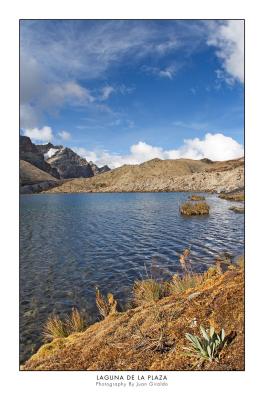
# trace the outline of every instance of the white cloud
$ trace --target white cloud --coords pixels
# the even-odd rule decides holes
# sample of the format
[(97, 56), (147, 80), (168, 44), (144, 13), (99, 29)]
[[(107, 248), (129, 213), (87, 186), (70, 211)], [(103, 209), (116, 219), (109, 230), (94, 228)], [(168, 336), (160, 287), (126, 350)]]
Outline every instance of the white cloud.
[(52, 140), (54, 136), (53, 137), (52, 129), (48, 126), (44, 126), (44, 127), (40, 129), (38, 128), (29, 129), (25, 129), (23, 132), (24, 135), (29, 137), (33, 140), (39, 141), (42, 142), (49, 142)]
[(237, 158), (243, 156), (243, 146), (230, 137), (226, 136), (221, 133), (212, 134), (208, 132), (203, 139), (196, 138), (184, 140), (184, 144), (178, 148), (169, 150), (165, 150), (161, 147), (153, 146), (141, 141), (131, 146), (129, 154), (121, 155), (103, 150), (88, 151), (84, 148), (74, 148), (73, 150), (88, 161), (92, 161), (101, 166), (106, 164), (111, 168), (116, 168), (121, 166), (124, 164), (138, 164), (154, 158), (167, 159), (189, 158), (196, 159), (208, 158), (214, 161), (219, 161)]
[(181, 65), (176, 66), (176, 64), (175, 64), (162, 68), (147, 66), (143, 66), (142, 69), (143, 71), (162, 78), (167, 78), (171, 80), (172, 80), (178, 70), (179, 70), (180, 66)]
[(241, 20), (230, 20), (225, 22), (211, 25), (209, 36), (207, 44), (217, 47), (216, 54), (222, 62), (222, 66), (226, 74), (226, 79), (228, 84), (234, 83), (234, 81), (244, 82), (244, 22)]
[(101, 94), (100, 99), (104, 101), (105, 99), (106, 101), (115, 90), (112, 86), (108, 85), (107, 85), (101, 89)]
[(61, 139), (66, 141), (70, 139), (71, 138), (71, 134), (70, 133), (66, 131), (61, 131), (63, 132), (59, 132), (58, 135)]

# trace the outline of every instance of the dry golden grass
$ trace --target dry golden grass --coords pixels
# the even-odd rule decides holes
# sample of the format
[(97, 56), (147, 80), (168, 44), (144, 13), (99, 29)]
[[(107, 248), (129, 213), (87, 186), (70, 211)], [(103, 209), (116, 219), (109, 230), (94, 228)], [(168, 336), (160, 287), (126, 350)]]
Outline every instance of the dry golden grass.
[(194, 201), (204, 201), (205, 199), (205, 197), (203, 196), (197, 195), (193, 195), (189, 197), (189, 200)]
[(149, 279), (136, 281), (133, 287), (133, 302), (136, 306), (140, 306), (150, 302), (156, 302), (164, 296), (166, 292), (165, 286), (163, 282), (161, 283), (152, 278)]
[(65, 323), (68, 334), (70, 334), (84, 331), (86, 327), (86, 323), (85, 319), (75, 307), (74, 309), (73, 307), (72, 312), (69, 316), (67, 316)]
[(43, 333), (44, 342), (45, 341), (51, 341), (55, 339), (60, 338), (66, 337), (68, 336), (68, 332), (66, 328), (65, 324), (58, 316), (54, 315), (55, 316), (50, 316), (44, 326)]
[(79, 312), (76, 308), (73, 308), (71, 314), (67, 316), (65, 320), (60, 319), (57, 315), (50, 316), (44, 326), (43, 333), (43, 337), (46, 342), (56, 339), (60, 338), (64, 338), (74, 333), (84, 331), (86, 327), (86, 322), (83, 316)]
[(114, 298), (113, 294), (112, 293), (108, 293), (107, 298), (106, 300), (103, 295), (101, 293), (98, 287), (96, 287), (96, 304), (99, 312), (102, 317), (105, 318), (109, 315), (115, 313), (117, 308), (117, 302)]
[(195, 203), (185, 202), (187, 203), (183, 203), (180, 207), (180, 213), (183, 215), (189, 216), (202, 215), (208, 215), (209, 213), (209, 205), (205, 202), (199, 202)]
[(244, 201), (245, 199), (245, 197), (244, 192), (238, 192), (236, 193), (221, 193), (219, 196), (219, 198), (232, 201)]
[(193, 274), (189, 273), (182, 276), (180, 276), (176, 274), (173, 276), (171, 281), (169, 285), (169, 290), (170, 294), (178, 294), (187, 290), (187, 289), (194, 288), (203, 282), (204, 278), (205, 277), (201, 274)]

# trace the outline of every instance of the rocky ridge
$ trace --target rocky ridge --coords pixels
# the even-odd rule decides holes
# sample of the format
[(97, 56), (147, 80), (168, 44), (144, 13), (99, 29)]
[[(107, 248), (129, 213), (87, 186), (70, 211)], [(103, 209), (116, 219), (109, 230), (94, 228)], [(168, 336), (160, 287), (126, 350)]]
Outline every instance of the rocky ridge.
[(65, 182), (59, 187), (48, 190), (51, 192), (155, 192), (173, 191), (226, 192), (244, 188), (244, 158), (220, 162), (208, 162), (208, 160), (188, 160), (184, 159), (174, 160), (164, 160), (154, 159), (139, 165), (125, 165), (121, 167), (89, 179), (76, 179)]

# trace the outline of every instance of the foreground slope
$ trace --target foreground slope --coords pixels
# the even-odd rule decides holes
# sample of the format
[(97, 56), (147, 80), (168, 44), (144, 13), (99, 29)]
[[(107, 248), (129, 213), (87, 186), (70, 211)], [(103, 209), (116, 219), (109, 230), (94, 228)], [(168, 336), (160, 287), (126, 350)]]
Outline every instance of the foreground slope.
[[(242, 269), (228, 271), (222, 275), (214, 276), (208, 279), (199, 286), (179, 294), (163, 298), (155, 303), (151, 302), (143, 306), (124, 312), (110, 315), (106, 319), (92, 325), (82, 333), (74, 334), (66, 338), (57, 339), (52, 342), (41, 347), (39, 351), (22, 367), (26, 370), (188, 370), (192, 369), (211, 370), (244, 370), (244, 274)], [(219, 362), (205, 362), (197, 367), (196, 360), (184, 353), (183, 348), (186, 344), (185, 332), (198, 335), (200, 323), (207, 328), (210, 324), (217, 330), (224, 329), (229, 338), (229, 344), (222, 350)], [(163, 336), (163, 344), (162, 351), (155, 347), (161, 336), (161, 331)]]
[(169, 191), (228, 191), (244, 188), (244, 158), (240, 159), (221, 162), (212, 162), (206, 159), (202, 160), (191, 160), (187, 159), (167, 160), (154, 159), (139, 165), (125, 165), (121, 167), (97, 176), (87, 179), (74, 179), (66, 182), (59, 187), (51, 189), (50, 192), (146, 192)]

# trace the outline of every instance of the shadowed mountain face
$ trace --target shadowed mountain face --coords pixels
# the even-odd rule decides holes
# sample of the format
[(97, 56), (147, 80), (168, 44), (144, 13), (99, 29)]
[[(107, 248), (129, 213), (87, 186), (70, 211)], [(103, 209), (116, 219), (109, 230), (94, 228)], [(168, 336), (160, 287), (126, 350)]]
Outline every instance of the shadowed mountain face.
[[(34, 166), (52, 176), (58, 179), (79, 178), (89, 178), (93, 176), (111, 170), (108, 166), (99, 167), (91, 161), (89, 162), (75, 153), (74, 151), (69, 148), (65, 148), (61, 145), (54, 145), (50, 142), (42, 145), (36, 145), (32, 143), (29, 137), (24, 136), (20, 136), (20, 159)], [(25, 164), (21, 164), (22, 174), (24, 177)], [(29, 177), (33, 174), (28, 174), (27, 184), (31, 184)], [(43, 174), (37, 173), (39, 177), (48, 178)], [(24, 180), (22, 178), (21, 183), (23, 184)], [(27, 166), (27, 171), (29, 171), (29, 166)]]
[(44, 156), (37, 146), (31, 142), (30, 138), (25, 136), (20, 136), (20, 160), (22, 160), (28, 162), (43, 171), (46, 172), (54, 177), (59, 179), (60, 177), (58, 171), (45, 161)]
[(39, 145), (35, 145), (36, 147), (39, 151), (40, 152), (45, 156), (46, 153), (51, 149), (53, 149), (58, 150), (63, 148), (63, 146), (61, 145), (53, 145), (53, 144), (49, 142), (50, 143)]
[(54, 155), (47, 159), (47, 161), (51, 167), (56, 168), (59, 173), (61, 178), (72, 178), (83, 177), (85, 178), (94, 176), (94, 173), (90, 164), (83, 158), (79, 156), (69, 148), (62, 148), (57, 150)]

